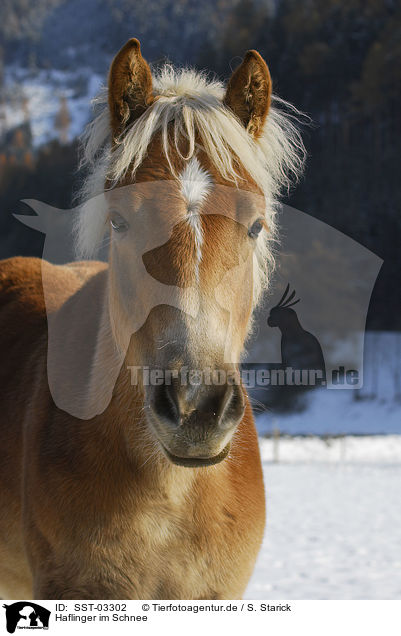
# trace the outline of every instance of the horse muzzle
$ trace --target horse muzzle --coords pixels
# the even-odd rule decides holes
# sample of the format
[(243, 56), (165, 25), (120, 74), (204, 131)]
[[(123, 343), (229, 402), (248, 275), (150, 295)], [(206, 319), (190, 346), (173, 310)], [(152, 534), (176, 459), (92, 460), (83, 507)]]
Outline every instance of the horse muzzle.
[(209, 466), (223, 461), (229, 453), (231, 440), (236, 428), (243, 417), (245, 406), (245, 397), (242, 387), (238, 384), (218, 386), (202, 386), (194, 388), (176, 384), (162, 384), (151, 389), (148, 396), (148, 418), (166, 457), (172, 462), (180, 466), (193, 467)]

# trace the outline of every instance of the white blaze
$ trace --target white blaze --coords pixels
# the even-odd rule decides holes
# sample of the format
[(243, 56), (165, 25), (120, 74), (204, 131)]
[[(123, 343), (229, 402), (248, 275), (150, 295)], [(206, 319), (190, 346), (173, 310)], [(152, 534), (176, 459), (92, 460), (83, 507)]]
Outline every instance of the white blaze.
[(202, 168), (197, 158), (195, 156), (189, 160), (179, 178), (181, 192), (186, 200), (188, 212), (187, 220), (194, 233), (197, 259), (197, 275), (199, 270), (199, 265), (202, 255), (203, 234), (200, 213), (200, 207), (209, 193), (213, 183), (210, 174)]

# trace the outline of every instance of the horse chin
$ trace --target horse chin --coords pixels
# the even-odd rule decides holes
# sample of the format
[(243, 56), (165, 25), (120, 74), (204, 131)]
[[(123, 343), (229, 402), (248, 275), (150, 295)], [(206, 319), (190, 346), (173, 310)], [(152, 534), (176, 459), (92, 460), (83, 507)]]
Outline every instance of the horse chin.
[(192, 468), (201, 467), (205, 467), (217, 464), (224, 460), (229, 453), (230, 449), (230, 441), (223, 450), (217, 455), (210, 457), (202, 457), (178, 456), (171, 453), (165, 446), (161, 445), (165, 455), (171, 462), (179, 466)]

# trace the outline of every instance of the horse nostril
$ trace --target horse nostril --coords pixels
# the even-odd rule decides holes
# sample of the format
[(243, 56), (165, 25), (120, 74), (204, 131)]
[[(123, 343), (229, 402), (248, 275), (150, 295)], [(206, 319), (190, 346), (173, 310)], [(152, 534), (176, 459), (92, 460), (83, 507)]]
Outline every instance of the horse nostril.
[(236, 425), (243, 415), (245, 403), (242, 390), (238, 385), (200, 386), (194, 389), (186, 385), (162, 384), (154, 388), (152, 403), (152, 407), (155, 414), (164, 421), (168, 421), (175, 426), (185, 425), (192, 427), (200, 426), (209, 428), (218, 427), (225, 429)]
[(174, 386), (162, 383), (161, 385), (155, 387), (153, 405), (153, 409), (158, 416), (169, 419), (175, 424), (179, 424), (180, 418), (180, 412), (176, 392)]
[(222, 406), (219, 424), (223, 428), (227, 428), (236, 424), (242, 419), (245, 409), (245, 402), (243, 390), (241, 388), (238, 384), (236, 384), (227, 387), (225, 398)]

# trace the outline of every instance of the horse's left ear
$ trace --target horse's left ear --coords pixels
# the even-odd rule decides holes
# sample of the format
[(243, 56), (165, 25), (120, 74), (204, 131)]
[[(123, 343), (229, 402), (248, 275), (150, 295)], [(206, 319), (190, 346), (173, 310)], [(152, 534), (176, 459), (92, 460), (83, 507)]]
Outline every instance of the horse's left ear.
[(268, 111), (270, 106), (272, 85), (270, 74), (266, 63), (259, 53), (254, 50), (250, 50), (246, 54), (242, 63), (234, 72), (229, 80), (224, 101), (225, 105), (229, 107), (241, 121), (251, 136), (257, 138), (261, 135)]
[(113, 60), (109, 73), (108, 88), (108, 96), (113, 136), (117, 137), (124, 129), (129, 124), (143, 114), (154, 100), (152, 84), (152, 77), (149, 65), (142, 56), (139, 41), (135, 38), (131, 38), (122, 48)]

